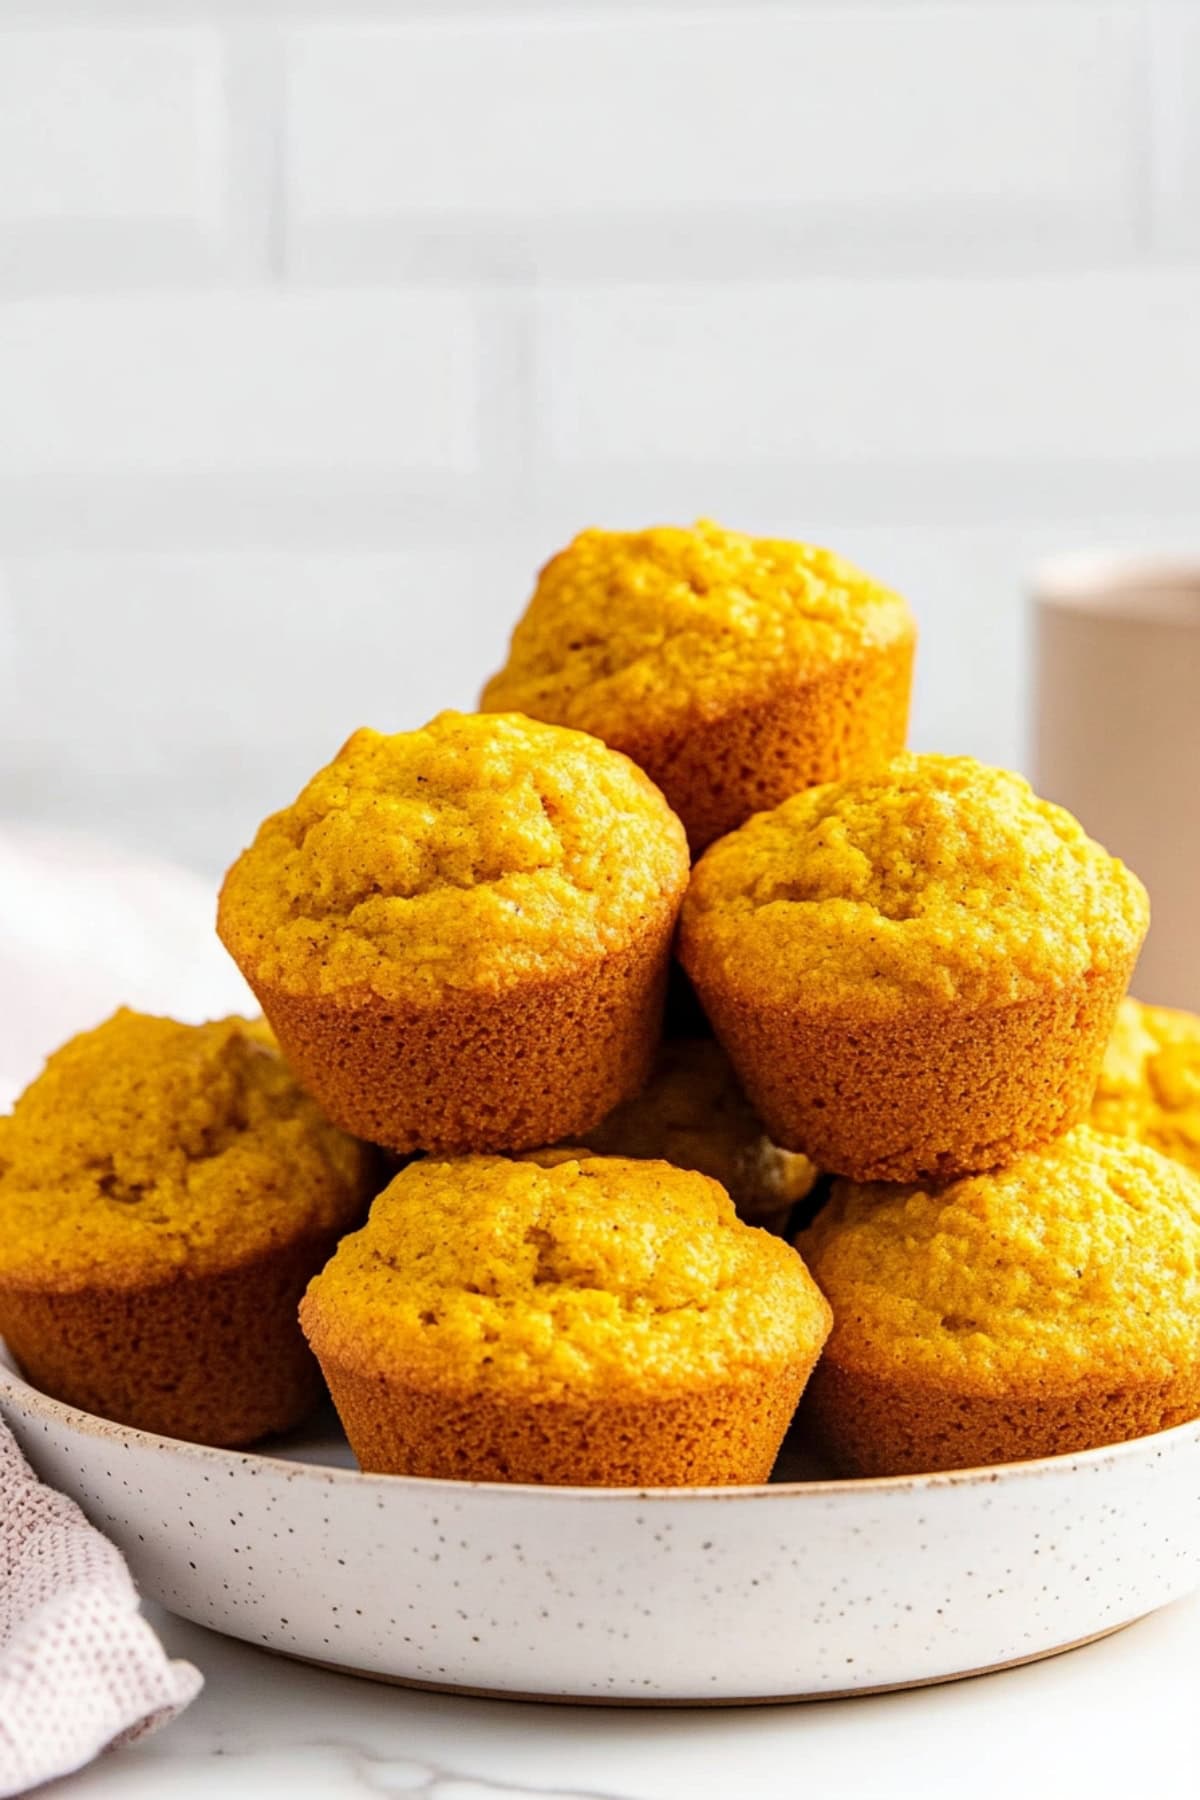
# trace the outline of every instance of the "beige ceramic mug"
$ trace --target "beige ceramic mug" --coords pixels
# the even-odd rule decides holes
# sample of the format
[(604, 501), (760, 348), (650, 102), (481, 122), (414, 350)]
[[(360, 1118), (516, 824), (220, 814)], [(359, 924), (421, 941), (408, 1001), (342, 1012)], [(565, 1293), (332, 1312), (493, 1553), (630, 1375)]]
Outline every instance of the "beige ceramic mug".
[(1142, 1000), (1200, 1010), (1200, 560), (1082, 556), (1056, 560), (1039, 570), (1034, 581), (1034, 785), (1076, 814), (1089, 832), (1139, 873), (1150, 892), (1153, 920), (1132, 988)]

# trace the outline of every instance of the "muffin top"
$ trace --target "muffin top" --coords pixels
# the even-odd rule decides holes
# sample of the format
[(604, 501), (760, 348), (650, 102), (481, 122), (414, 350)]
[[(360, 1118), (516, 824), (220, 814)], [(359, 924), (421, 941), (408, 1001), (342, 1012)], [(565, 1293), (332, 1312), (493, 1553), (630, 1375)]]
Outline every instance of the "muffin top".
[(798, 1242), (833, 1307), (835, 1323), (827, 1352), (836, 1363), (860, 1374), (980, 1396), (1003, 1393), (1023, 1381), (1054, 1392), (1085, 1380), (1156, 1381), (1195, 1361), (1200, 1310), (1200, 1179), (1150, 1148), (1079, 1126), (1045, 1150), (1025, 1154), (1003, 1169), (936, 1187), (835, 1184), (829, 1203)]
[(785, 541), (751, 537), (703, 520), (692, 527), (658, 527), (636, 532), (585, 531), (547, 564), (512, 638), (508, 663), (485, 687), (482, 703), (486, 709), (515, 709), (620, 740), (638, 741), (651, 728), (719, 715), (748, 695), (767, 690), (784, 669), (803, 681), (832, 662), (915, 636), (915, 627), (905, 602), (827, 550)]
[(1148, 899), (1138, 878), (1089, 838), (1070, 813), (1037, 797), (1023, 778), (965, 758), (904, 753), (870, 774), (812, 788), (751, 819), (707, 850), (695, 869), (682, 916), (681, 954), (690, 974), (722, 979), (750, 997), (883, 1020), (910, 1008), (981, 1008), (1012, 1003), (1122, 965), (1135, 953), (1149, 921)]
[(1122, 1002), (1105, 1056), (1089, 1120), (1096, 1129), (1135, 1138), (1200, 1171), (1200, 1018), (1186, 1012), (1145, 1005), (1128, 998)]
[(828, 1309), (799, 1256), (782, 1240), (740, 1222), (724, 1189), (703, 1175), (666, 1165), (564, 1151), (518, 1161), (488, 1156), (412, 1163), (378, 1196), (366, 1227), (343, 1241), (333, 1260), (311, 1283), (302, 1308), (302, 1322), (321, 1353), (372, 1371), (390, 1372), (429, 1392), (495, 1390), (549, 1399), (580, 1394), (662, 1392), (713, 1380), (752, 1379), (813, 1351), (828, 1331)]
[(714, 1039), (676, 1038), (663, 1044), (650, 1082), (637, 1097), (617, 1107), (601, 1124), (578, 1140), (597, 1154), (639, 1159), (660, 1159), (676, 1167), (698, 1171), (719, 1182), (728, 1191), (740, 1215), (752, 1221), (778, 1214), (805, 1197), (816, 1182), (817, 1170), (806, 1156), (779, 1148), (769, 1138), (741, 1088), (726, 1056)]
[(370, 1168), (367, 1148), (335, 1129), (298, 1087), (264, 1023), (234, 1017), (197, 1026), (123, 1009), (55, 1052), (0, 1125), (0, 1280), (64, 1292), (98, 1285), (122, 1289), (182, 1273), (213, 1274), (309, 1234), (349, 1227), (363, 1211)]
[(431, 1003), (453, 989), (500, 991), (526, 980), (553, 976), (633, 941), (647, 921), (674, 912), (687, 877), (688, 855), (683, 829), (654, 784), (626, 758), (589, 736), (516, 716), (443, 713), (421, 730), (390, 735), (359, 729), (290, 807), (269, 817), (229, 872), (221, 893), (218, 928), (227, 949), (254, 979), (286, 992)]

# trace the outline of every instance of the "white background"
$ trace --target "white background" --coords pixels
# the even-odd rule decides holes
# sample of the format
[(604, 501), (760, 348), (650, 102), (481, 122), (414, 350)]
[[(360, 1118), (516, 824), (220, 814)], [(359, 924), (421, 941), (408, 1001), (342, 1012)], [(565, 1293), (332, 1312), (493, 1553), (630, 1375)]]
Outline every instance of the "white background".
[(1023, 575), (1043, 554), (1083, 544), (1189, 546), (1200, 532), (1200, 4), (1185, 0), (798, 0), (795, 4), (675, 3), (665, 0), (114, 0), (0, 0), (0, 815), (82, 826), (214, 872), (360, 721), (394, 729), (474, 698), (543, 557), (584, 524), (631, 525), (710, 513), (727, 523), (826, 540), (909, 594), (923, 625), (915, 741), (1020, 764), (1025, 748)]

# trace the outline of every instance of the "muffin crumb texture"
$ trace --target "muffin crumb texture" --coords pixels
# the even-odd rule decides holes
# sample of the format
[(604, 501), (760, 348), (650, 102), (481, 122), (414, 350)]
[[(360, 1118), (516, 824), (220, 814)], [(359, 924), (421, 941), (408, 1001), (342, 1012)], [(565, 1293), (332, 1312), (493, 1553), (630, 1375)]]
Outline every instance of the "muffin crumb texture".
[(1028, 1373), (1054, 1386), (1086, 1378), (1156, 1378), (1200, 1356), (1200, 1181), (1145, 1147), (1109, 1139), (1085, 1126), (991, 1174), (969, 1177), (940, 1188), (836, 1184), (830, 1202), (802, 1239), (803, 1249), (836, 1313), (831, 1355), (984, 1393), (1002, 1391), (1013, 1373)]
[(629, 533), (587, 529), (545, 566), (525, 614), (514, 631), (508, 663), (486, 686), (482, 703), (489, 709), (515, 709), (582, 729), (612, 741), (640, 739), (646, 722), (718, 717), (749, 692), (764, 691), (783, 671), (803, 680), (832, 661), (913, 639), (914, 628), (905, 602), (826, 549), (786, 541), (756, 538), (702, 520), (691, 528), (664, 526)]
[(520, 717), (443, 713), (421, 730), (388, 736), (360, 729), (288, 808), (271, 816), (225, 878), (218, 925), (227, 948), (256, 984), (294, 995), (373, 995), (391, 1001), (421, 1004), (456, 989), (498, 992), (628, 947), (647, 918), (677, 904), (689, 866), (683, 830), (650, 780), (624, 757), (585, 735)]
[(55, 1053), (0, 1127), (0, 1281), (68, 1291), (94, 1286), (131, 1288), (180, 1274), (214, 1274), (293, 1243), (300, 1236), (325, 1234), (350, 1224), (360, 1213), (367, 1168), (365, 1148), (332, 1127), (297, 1086), (265, 1024), (236, 1017), (196, 1026), (122, 1009), (101, 1026), (77, 1036)]
[(782, 1149), (771, 1141), (741, 1089), (726, 1055), (712, 1038), (671, 1038), (663, 1044), (653, 1076), (640, 1094), (618, 1108), (580, 1141), (599, 1155), (664, 1161), (678, 1168), (696, 1170), (718, 1181), (729, 1193), (740, 1216), (750, 1223), (782, 1226), (794, 1206), (811, 1192), (819, 1174), (807, 1156)]
[(818, 1013), (836, 1009), (868, 1019), (895, 1017), (912, 1009), (984, 1009), (1013, 1004), (1125, 966), (1147, 928), (1149, 904), (1138, 878), (1091, 840), (1070, 813), (1037, 797), (1022, 777), (963, 758), (904, 753), (873, 774), (813, 788), (756, 817), (710, 849), (697, 866), (685, 905), (681, 937), (684, 963), (700, 987), (723, 970), (744, 994)]
[(377, 1198), (367, 1227), (343, 1241), (336, 1257), (311, 1285), (305, 1304), (306, 1325), (323, 1361), (330, 1351), (353, 1363), (402, 1374), (414, 1387), (560, 1399), (598, 1392), (650, 1397), (706, 1379), (747, 1379), (794, 1355), (797, 1343), (824, 1340), (828, 1310), (799, 1257), (786, 1243), (740, 1222), (726, 1193), (709, 1178), (665, 1165), (563, 1151), (538, 1161), (485, 1157), (413, 1163)]
[(797, 1254), (783, 1240), (740, 1223), (719, 1184), (693, 1172), (559, 1147), (516, 1161), (490, 1157), (412, 1164), (379, 1197), (366, 1228), (347, 1240), (306, 1294), (300, 1317), (362, 1468), (420, 1476), (607, 1486), (719, 1485), (765, 1481), (830, 1326), (829, 1308)]
[(1080, 1126), (1043, 1151), (1027, 1154), (1001, 1170), (936, 1187), (835, 1184), (829, 1204), (798, 1241), (834, 1311), (834, 1329), (807, 1402), (810, 1420), (846, 1471), (865, 1474), (903, 1473), (1064, 1453), (1168, 1428), (1200, 1414), (1200, 1179), (1152, 1149)]
[(1103, 1063), (1089, 1121), (1098, 1130), (1135, 1138), (1200, 1172), (1200, 1018), (1187, 1012), (1146, 1005), (1128, 998), (1122, 1002)]

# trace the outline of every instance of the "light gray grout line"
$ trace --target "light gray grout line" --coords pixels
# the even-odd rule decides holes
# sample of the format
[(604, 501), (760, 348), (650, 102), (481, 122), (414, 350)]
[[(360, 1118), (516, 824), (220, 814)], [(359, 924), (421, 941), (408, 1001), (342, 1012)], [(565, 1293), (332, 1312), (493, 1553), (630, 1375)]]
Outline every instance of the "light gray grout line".
[(233, 272), (239, 277), (277, 283), (282, 277), (282, 36), (276, 27), (263, 22), (247, 26), (232, 26), (222, 33), (225, 67), (224, 105), (228, 152), (224, 194), (227, 229), (232, 239)]
[[(945, 230), (914, 240), (888, 222), (873, 235), (832, 245), (820, 231), (797, 227), (793, 242), (780, 243), (780, 223), (793, 216), (790, 208), (767, 209), (750, 207), (738, 211), (666, 212), (651, 216), (622, 211), (583, 215), (569, 227), (537, 215), (514, 216), (507, 229), (525, 241), (525, 268), (504, 260), (495, 247), (506, 231), (503, 222), (448, 210), (439, 215), (440, 232), (456, 246), (451, 255), (420, 240), (428, 224), (416, 213), (391, 213), (382, 218), (314, 226), (289, 271), (294, 286), (304, 289), (459, 286), (493, 292), (697, 287), (707, 289), (802, 284), (814, 279), (872, 283), (1037, 281), (1136, 273), (1146, 268), (1142, 246), (1108, 234), (1048, 251), (1031, 229), (1006, 244), (992, 240), (965, 249)], [(666, 245), (683, 220), (694, 235), (722, 245), (707, 263), (668, 247), (656, 260), (656, 246)], [(578, 249), (589, 234), (605, 245), (601, 253)]]
[(1179, 132), (1187, 129), (1180, 117), (1180, 106), (1195, 105), (1195, 94), (1184, 97), (1184, 84), (1170, 58), (1180, 47), (1175, 36), (1177, 26), (1195, 18), (1194, 8), (1200, 12), (1200, 0), (1147, 0), (1148, 81), (1147, 88), (1150, 140), (1147, 176), (1149, 203), (1149, 229), (1144, 253), (1149, 262), (1179, 273), (1195, 267), (1200, 259), (1200, 242), (1194, 232), (1184, 231), (1182, 241), (1175, 241), (1180, 199), (1175, 182), (1182, 172), (1173, 165), (1180, 148)]
[[(1164, 273), (1140, 241), (1089, 241), (1048, 251), (1031, 237), (965, 248), (947, 238), (913, 241), (884, 225), (874, 238), (830, 248), (822, 237), (799, 231), (791, 244), (780, 244), (777, 214), (749, 207), (734, 218), (720, 212), (688, 214), (689, 229), (722, 247), (723, 260), (706, 263), (667, 250), (655, 261), (654, 241), (668, 245), (679, 216), (614, 213), (588, 218), (566, 232), (554, 221), (513, 218), (510, 233), (525, 240), (524, 267), (506, 259), (497, 247), (507, 233), (495, 219), (482, 226), (468, 213), (439, 215), (439, 233), (454, 249), (423, 240), (429, 222), (414, 213), (351, 224), (346, 235), (310, 231), (299, 245), (291, 238), (283, 97), (279, 97), (280, 117), (259, 146), (260, 194), (252, 205), (241, 191), (231, 200), (230, 185), (247, 179), (247, 151), (235, 148), (223, 178), (234, 274), (264, 279), (295, 293), (459, 291), (493, 297), (580, 290), (608, 294), (636, 289), (725, 291), (731, 288), (787, 288), (818, 280), (870, 285), (1035, 283)], [(73, 297), (97, 300), (202, 293), (213, 282), (199, 270), (151, 267), (140, 273), (113, 248), (102, 266), (90, 260), (64, 226), (64, 242), (75, 245), (59, 269), (41, 273), (34, 261), (14, 257), (10, 269), (0, 269), (0, 301)], [(584, 227), (606, 246), (601, 261), (579, 260)], [(1181, 280), (1200, 269), (1200, 256), (1178, 259), (1172, 269)], [(19, 244), (19, 231), (0, 228), (0, 248)]]
[(978, 461), (968, 482), (948, 480), (958, 467), (944, 459), (913, 469), (885, 461), (847, 486), (846, 472), (778, 461), (751, 467), (708, 460), (683, 466), (676, 459), (616, 469), (595, 461), (558, 469), (538, 459), (513, 497), (482, 476), (405, 493), (388, 479), (331, 487), (324, 479), (172, 484), (152, 479), (90, 480), (84, 476), (42, 481), (34, 493), (17, 481), (0, 480), (0, 544), (7, 566), (55, 553), (85, 556), (135, 553), (220, 555), (277, 546), (282, 538), (303, 554), (352, 550), (370, 554), (523, 536), (530, 522), (600, 504), (617, 511), (638, 508), (645, 493), (670, 496), (670, 505), (686, 503), (681, 496), (719, 489), (768, 509), (794, 509), (800, 495), (807, 513), (823, 513), (830, 530), (869, 526), (912, 533), (934, 528), (967, 532), (995, 527), (997, 494), (1003, 494), (1003, 518), (1030, 527), (1109, 517), (1115, 539), (1146, 519), (1191, 520), (1200, 456), (1173, 460), (1121, 459), (1101, 469), (1078, 459), (1061, 459), (1032, 471), (1010, 461)]
[[(496, 20), (495, 0), (332, 0), (0, 0), (0, 31), (10, 24), (24, 27), (101, 21), (167, 28), (183, 22), (319, 21), (335, 25), (345, 22), (391, 22), (401, 29), (407, 24), (454, 19)], [(569, 18), (656, 14), (726, 13), (739, 17), (752, 10), (767, 14), (829, 12), (897, 12), (929, 5), (930, 0), (751, 0), (749, 7), (738, 0), (514, 0), (503, 21), (518, 24), (530, 18)], [(964, 10), (1002, 12), (1054, 9), (1065, 12), (1110, 12), (1115, 0), (932, 0), (948, 13)], [(1117, 0), (1118, 5), (1136, 6), (1139, 0)]]
[(1135, 170), (1135, 242), (1137, 254), (1146, 262), (1153, 262), (1155, 250), (1160, 143), (1157, 97), (1158, 74), (1154, 0), (1142, 0), (1139, 16), (1139, 50), (1134, 118), (1137, 131), (1137, 162)]
[(536, 425), (536, 379), (538, 363), (534, 290), (526, 286), (516, 290), (479, 289), (474, 298), (477, 337), (476, 352), (480, 371), (478, 437), (480, 449), (480, 479), (486, 484), (489, 497), (516, 511), (523, 510), (531, 498), (540, 451)]
[(12, 559), (6, 549), (0, 553), (0, 718), (10, 715), (15, 707), (17, 700), (19, 659), (16, 617), (11, 565)]
[(289, 208), (288, 117), (288, 67), (285, 41), (281, 30), (272, 33), (272, 63), (271, 121), (268, 154), (270, 160), (267, 229), (268, 235), (267, 254), (269, 274), (276, 283), (284, 283), (287, 273)]
[[(1142, 242), (1104, 232), (1067, 245), (1057, 238), (1050, 249), (1029, 234), (965, 245), (947, 229), (915, 238), (888, 221), (873, 235), (831, 246), (818, 228), (797, 227), (793, 239), (781, 243), (780, 224), (790, 209), (705, 210), (686, 215), (691, 235), (721, 246), (721, 259), (698, 260), (669, 247), (681, 214), (665, 210), (648, 216), (619, 210), (582, 216), (569, 226), (531, 214), (480, 221), (467, 212), (442, 212), (432, 239), (428, 220), (413, 211), (310, 230), (299, 244), (290, 239), (284, 77), (280, 67), (269, 132), (258, 130), (257, 162), (244, 143), (232, 149), (224, 190), (257, 167), (258, 199), (249, 206), (243, 193), (235, 205), (259, 217), (232, 221), (233, 234), (257, 241), (259, 273), (295, 292), (437, 291), (509, 295), (582, 291), (784, 289), (813, 281), (904, 286), (926, 282), (967, 286), (1162, 277), (1167, 273)], [(22, 228), (0, 228), (0, 248), (13, 256), (10, 268), (0, 268), (0, 301), (70, 296), (100, 300), (152, 294), (201, 293), (212, 283), (197, 269), (131, 267), (129, 245), (116, 257), (120, 227), (108, 228), (109, 256), (102, 268), (79, 245), (79, 231), (63, 225), (78, 255), (42, 275), (35, 261), (13, 255)], [(1183, 281), (1200, 272), (1200, 254), (1175, 258), (1168, 273)], [(605, 246), (599, 261), (587, 246), (593, 238)], [(245, 241), (233, 254), (246, 267)]]

